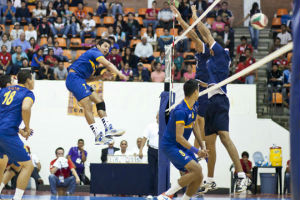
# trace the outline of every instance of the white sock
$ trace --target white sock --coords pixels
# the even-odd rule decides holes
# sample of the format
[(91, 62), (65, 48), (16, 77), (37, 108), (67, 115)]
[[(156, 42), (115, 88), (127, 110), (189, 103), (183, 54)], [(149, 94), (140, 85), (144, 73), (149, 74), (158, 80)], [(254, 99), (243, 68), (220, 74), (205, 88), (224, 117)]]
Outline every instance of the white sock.
[(186, 195), (186, 194), (185, 192), (182, 198), (182, 200), (190, 200), (191, 197)]
[(0, 186), (0, 194), (1, 194), (3, 189), (5, 186), (6, 185), (2, 182)]
[(238, 178), (246, 178), (246, 174), (243, 172), (238, 172)]
[(168, 190), (164, 193), (167, 195), (173, 195), (182, 188), (179, 184), (177, 180), (175, 183), (173, 183), (169, 189), (170, 190)]
[(108, 119), (108, 117), (105, 117), (101, 118), (101, 120), (106, 130), (107, 128), (108, 130), (110, 123)]
[(95, 136), (96, 137), (100, 132), (98, 128), (96, 123), (91, 124), (89, 125), (92, 131)]
[(216, 181), (214, 179), (213, 177), (207, 177), (207, 183), (211, 183)]
[(13, 198), (13, 200), (21, 200), (24, 193), (24, 190), (23, 190), (16, 188), (15, 194)]

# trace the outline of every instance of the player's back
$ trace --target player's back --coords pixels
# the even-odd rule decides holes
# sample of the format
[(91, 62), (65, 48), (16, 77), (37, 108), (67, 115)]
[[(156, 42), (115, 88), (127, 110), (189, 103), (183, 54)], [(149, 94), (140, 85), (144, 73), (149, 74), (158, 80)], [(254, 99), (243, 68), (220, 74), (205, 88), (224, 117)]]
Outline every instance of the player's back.
[(188, 140), (191, 134), (193, 126), (197, 113), (196, 113), (198, 105), (197, 101), (192, 108), (189, 106), (185, 100), (183, 100), (180, 104), (175, 107), (174, 110), (171, 111), (169, 120), (165, 131), (163, 137), (163, 142), (166, 146), (170, 144), (173, 144), (181, 148), (183, 148), (176, 140), (176, 124), (181, 123), (185, 124), (184, 125), (184, 135), (183, 135), (186, 140)]
[(98, 59), (104, 56), (100, 51), (99, 49), (95, 48), (91, 48), (84, 53), (72, 64), (68, 67), (68, 70), (73, 69), (78, 75), (84, 79), (88, 79), (93, 73), (96, 69), (99, 64)]
[(18, 85), (14, 85), (16, 86), (10, 86), (5, 88), (0, 91), (0, 134), (16, 134), (22, 121), (22, 106), (23, 100), (26, 98), (30, 98), (33, 102), (34, 100), (34, 96), (33, 92), (29, 90), (25, 87)]

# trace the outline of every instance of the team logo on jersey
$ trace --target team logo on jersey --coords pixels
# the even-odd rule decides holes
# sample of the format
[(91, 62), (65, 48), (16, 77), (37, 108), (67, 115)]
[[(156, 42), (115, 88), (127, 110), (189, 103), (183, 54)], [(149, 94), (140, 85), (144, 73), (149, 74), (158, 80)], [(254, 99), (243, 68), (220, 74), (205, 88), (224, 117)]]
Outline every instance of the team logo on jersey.
[(192, 119), (194, 119), (194, 113), (192, 113)]

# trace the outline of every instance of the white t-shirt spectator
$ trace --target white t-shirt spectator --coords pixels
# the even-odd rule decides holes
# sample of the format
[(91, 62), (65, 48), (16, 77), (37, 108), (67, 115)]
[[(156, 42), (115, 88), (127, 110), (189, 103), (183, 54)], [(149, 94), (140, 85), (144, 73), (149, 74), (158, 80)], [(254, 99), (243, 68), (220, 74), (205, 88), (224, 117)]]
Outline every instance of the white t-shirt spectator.
[(158, 149), (159, 133), (158, 135), (159, 130), (158, 123), (156, 122), (149, 124), (146, 128), (143, 133), (143, 137), (147, 138), (149, 142), (149, 145), (151, 148)]
[(276, 36), (281, 39), (281, 45), (285, 45), (286, 44), (290, 41), (292, 40), (291, 34), (290, 33), (286, 31), (285, 33), (280, 33)]
[(37, 34), (36, 30), (32, 30), (32, 31), (27, 30), (26, 32), (25, 30), (25, 40), (29, 41), (31, 37), (32, 39), (32, 36), (35, 40), (36, 42), (37, 40)]
[(46, 16), (46, 10), (44, 9), (34, 9), (33, 11), (33, 15), (32, 13), (33, 17), (38, 18), (42, 18), (40, 17)]
[(57, 29), (62, 29), (66, 26), (65, 25), (64, 23), (56, 23), (55, 21), (54, 26), (54, 28)]
[(20, 29), (16, 30), (17, 29), (13, 29), (10, 34), (11, 34), (12, 39), (14, 40), (20, 38), (21, 33), (24, 33), (24, 30)]
[(173, 19), (173, 14), (171, 10), (169, 9), (163, 9), (159, 11), (158, 16), (158, 20), (169, 21)]
[(63, 70), (60, 70), (58, 67), (54, 69), (54, 73), (57, 77), (59, 80), (64, 80), (67, 75), (67, 73), (68, 73), (66, 68), (63, 68)]
[(5, 42), (4, 43), (1, 39), (0, 41), (0, 47), (1, 49), (2, 45), (6, 45), (7, 49), (7, 52), (10, 52), (11, 50), (12, 42), (8, 40)]
[(84, 24), (82, 25), (85, 25), (83, 29), (84, 32), (88, 32), (92, 31), (92, 28), (96, 26), (96, 24), (94, 20), (92, 19), (89, 20), (85, 19), (84, 19), (82, 23)]
[(141, 42), (137, 44), (135, 50), (134, 54), (138, 57), (141, 58), (139, 57), (143, 57), (147, 58), (153, 55), (153, 46), (149, 43), (147, 41), (146, 45), (142, 45), (144, 44)]
[(147, 42), (152, 43), (157, 42), (157, 36), (155, 32), (153, 37), (147, 36), (149, 35), (145, 32), (143, 36), (144, 37), (148, 38), (147, 39)]

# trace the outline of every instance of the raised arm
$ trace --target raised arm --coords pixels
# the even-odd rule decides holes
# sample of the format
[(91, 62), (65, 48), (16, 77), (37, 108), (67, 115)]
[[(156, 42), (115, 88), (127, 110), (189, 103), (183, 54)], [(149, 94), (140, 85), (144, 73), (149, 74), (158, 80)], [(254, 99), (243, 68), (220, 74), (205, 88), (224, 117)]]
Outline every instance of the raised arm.
[(120, 77), (120, 79), (124, 80), (128, 80), (128, 77), (122, 74), (121, 71), (118, 70), (115, 65), (110, 62), (103, 56), (101, 57), (97, 60), (97, 61), (104, 65), (106, 67), (111, 71), (116, 74)]
[[(198, 36), (194, 30), (190, 30), (187, 35), (190, 39), (196, 43), (196, 51), (199, 52), (203, 52), (203, 43)], [(183, 20), (179, 11), (172, 5), (170, 6), (172, 7), (170, 7), (176, 17), (176, 18), (184, 31), (188, 29), (189, 28), (189, 24), (188, 24)]]

